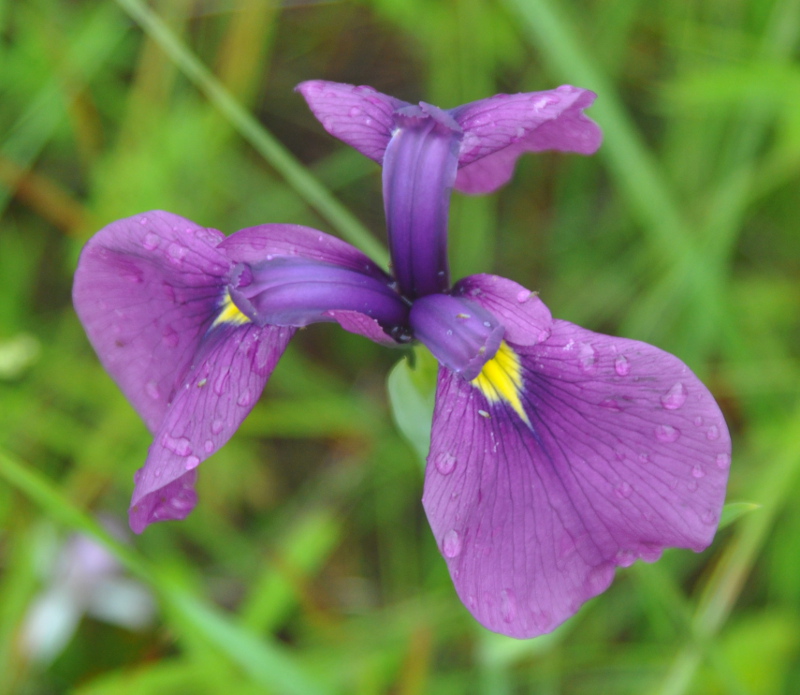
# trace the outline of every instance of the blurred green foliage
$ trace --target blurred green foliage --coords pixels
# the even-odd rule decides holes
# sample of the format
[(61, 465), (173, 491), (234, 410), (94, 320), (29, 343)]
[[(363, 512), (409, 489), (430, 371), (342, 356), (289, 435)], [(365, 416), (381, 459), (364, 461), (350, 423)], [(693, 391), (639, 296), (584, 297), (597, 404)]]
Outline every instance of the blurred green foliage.
[[(102, 695), (343, 693), (746, 694), (794, 693), (800, 680), (800, 506), (792, 504), (800, 489), (800, 233), (800, 2), (793, 0), (570, 0), (378, 0), (274, 3), (267, 0), (30, 0), (0, 0), (0, 644), (0, 693)], [(325, 135), (292, 87), (313, 77), (365, 84), (402, 98), (449, 107), (498, 92), (531, 91), (570, 82), (599, 92), (591, 114), (605, 129), (605, 144), (593, 159), (552, 154), (521, 158), (513, 181), (495, 196), (453, 199), (451, 230), (453, 275), (493, 270), (538, 290), (554, 314), (596, 330), (647, 340), (682, 357), (710, 386), (725, 412), (735, 440), (729, 499), (737, 503), (713, 546), (702, 555), (672, 550), (658, 563), (621, 570), (613, 586), (550, 636), (522, 642), (485, 632), (459, 603), (422, 513), (420, 455), (398, 434), (387, 406), (385, 377), (400, 356), (327, 325), (313, 327), (293, 340), (259, 404), (233, 441), (202, 467), (199, 508), (183, 523), (157, 525), (132, 541), (118, 542), (97, 522), (98, 514), (124, 519), (132, 483), (150, 442), (145, 428), (97, 362), (70, 306), (71, 276), (81, 245), (93, 232), (114, 219), (159, 207), (227, 232), (262, 222), (302, 222), (342, 236), (385, 259), (379, 167)], [(24, 620), (48, 583), (40, 561), (53, 534), (62, 541), (76, 531), (94, 536), (157, 598), (157, 615), (145, 630), (132, 631), (86, 616), (55, 660), (42, 661), (24, 645)], [(414, 381), (405, 367), (392, 378)]]

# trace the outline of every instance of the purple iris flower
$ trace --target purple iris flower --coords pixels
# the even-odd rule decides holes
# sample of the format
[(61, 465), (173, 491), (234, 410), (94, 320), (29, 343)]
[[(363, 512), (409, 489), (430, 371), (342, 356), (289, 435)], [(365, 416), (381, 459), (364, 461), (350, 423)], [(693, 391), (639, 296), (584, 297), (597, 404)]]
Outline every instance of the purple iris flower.
[(708, 390), (679, 359), (643, 343), (600, 335), (554, 318), (535, 294), (510, 280), (488, 274), (449, 283), (446, 241), (450, 190), (485, 192), (504, 183), (521, 151), (549, 149), (592, 153), (601, 140), (598, 127), (581, 113), (595, 95), (571, 87), (530, 95), (498, 96), (446, 112), (429, 105), (412, 106), (368, 89), (313, 81), (299, 87), (327, 129), (383, 164), (384, 195), (394, 276), (389, 276), (355, 248), (322, 232), (293, 225), (261, 225), (226, 236), (169, 213), (155, 212), (112, 223), (87, 242), (76, 272), (73, 301), (100, 359), (155, 435), (145, 465), (136, 475), (129, 522), (136, 533), (155, 521), (184, 518), (196, 504), (196, 466), (228, 440), (253, 406), (295, 329), (317, 321), (336, 321), (346, 329), (387, 345), (419, 339), (441, 362), (423, 504), (462, 601), (482, 624), (493, 630), (521, 638), (549, 632), (612, 582), (615, 567), (657, 558), (667, 545), (703, 550), (711, 541), (719, 518), (730, 459), (730, 440), (722, 415)]
[(440, 364), (423, 502), (432, 529), (461, 600), (486, 628), (520, 638), (549, 632), (612, 582), (616, 567), (659, 558), (665, 547), (686, 547), (700, 552), (711, 543), (720, 517), (730, 464), (731, 441), (723, 416), (708, 390), (680, 359), (640, 341), (601, 335), (553, 317), (536, 294), (508, 279), (490, 275), (474, 275), (449, 286), (446, 257), (447, 215), (451, 188), (478, 194), (504, 184), (521, 152), (551, 149), (590, 154), (600, 145), (601, 131), (581, 110), (593, 102), (595, 94), (568, 85), (548, 92), (497, 96), (446, 111), (424, 103), (415, 107), (365, 87), (313, 81), (298, 88), (328, 131), (383, 164), (384, 196), (393, 266), (402, 292), (414, 300), (409, 317), (412, 334), (433, 352)]

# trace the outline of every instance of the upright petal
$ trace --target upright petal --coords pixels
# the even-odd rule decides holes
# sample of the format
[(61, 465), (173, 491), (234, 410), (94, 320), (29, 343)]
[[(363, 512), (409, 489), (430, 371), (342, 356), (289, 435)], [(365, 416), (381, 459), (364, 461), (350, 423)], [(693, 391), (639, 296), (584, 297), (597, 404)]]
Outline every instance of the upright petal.
[(212, 322), (232, 263), (216, 246), (224, 237), (219, 231), (205, 228), (171, 213), (154, 211), (112, 223), (92, 237), (83, 249), (75, 275), (73, 294), (75, 309), (101, 362), (152, 431), (159, 429), (167, 408), (191, 363), (197, 348)]
[(412, 299), (417, 297), (444, 291), (449, 287), (447, 252), (447, 235), (449, 202), (458, 163), (458, 150), (461, 134), (457, 124), (447, 113), (428, 105), (406, 107), (395, 115), (398, 128), (387, 148), (383, 163), (383, 193), (392, 266), (402, 294)]
[(261, 328), (252, 324), (238, 326), (222, 325), (213, 328), (192, 363), (181, 388), (176, 394), (150, 448), (145, 465), (134, 476), (136, 485), (129, 513), (130, 527), (138, 534), (152, 522), (185, 518), (195, 506), (197, 498), (194, 488), (197, 466), (227, 442), (254, 406), (295, 329), (270, 326)]
[(565, 85), (553, 90), (510, 95), (502, 94), (461, 106), (450, 111), (465, 133), (459, 158), (460, 166), (455, 186), (459, 191), (474, 194), (491, 192), (510, 180), (516, 160), (522, 153), (549, 150), (593, 154), (602, 141), (602, 134), (596, 123), (583, 114), (583, 110), (591, 105), (597, 96), (591, 91)]
[(400, 100), (381, 93), (368, 86), (359, 86), (319, 80), (302, 82), (296, 88), (303, 96), (314, 114), (328, 133), (350, 145), (368, 157), (380, 163), (392, 134), (394, 127), (393, 112), (409, 104)]
[(617, 566), (628, 566), (638, 558), (653, 562), (667, 546), (702, 550), (712, 541), (723, 503), (730, 459), (730, 440), (725, 422), (711, 394), (680, 359), (639, 341), (608, 337), (556, 320), (544, 341), (524, 346), (510, 343), (497, 352), (504, 362), (471, 382), (442, 369), (440, 373), (423, 501), (431, 525), (461, 599), (478, 620), (492, 630), (519, 638), (547, 633), (578, 610), (582, 603), (609, 587)]

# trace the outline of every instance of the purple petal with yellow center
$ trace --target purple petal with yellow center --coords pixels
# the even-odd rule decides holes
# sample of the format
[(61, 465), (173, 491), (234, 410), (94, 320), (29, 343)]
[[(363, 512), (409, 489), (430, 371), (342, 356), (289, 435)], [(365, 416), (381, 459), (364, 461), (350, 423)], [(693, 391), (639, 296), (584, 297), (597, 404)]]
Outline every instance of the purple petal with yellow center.
[(628, 566), (639, 558), (653, 562), (667, 546), (703, 550), (713, 539), (723, 503), (730, 459), (730, 439), (725, 422), (713, 397), (687, 366), (675, 357), (645, 343), (598, 334), (555, 319), (540, 341), (521, 345), (505, 341), (477, 378), (469, 381), (443, 368), (440, 372), (423, 501), (434, 535), (446, 560), (459, 596), (476, 618), (489, 629), (520, 638), (547, 633), (577, 611), (584, 602), (608, 588), (617, 566)]
[(73, 291), (74, 306), (90, 341), (104, 366), (151, 430), (157, 430), (175, 393), (194, 358), (195, 352), (212, 322), (233, 263), (216, 247), (224, 237), (221, 233), (167, 212), (154, 211), (112, 223), (90, 239), (83, 250), (76, 270)]
[[(597, 124), (583, 114), (583, 110), (591, 105), (596, 97), (592, 91), (565, 85), (552, 90), (508, 95), (502, 94), (446, 110), (464, 132), (459, 153), (459, 170), (455, 183), (456, 190), (471, 194), (488, 193), (505, 184), (511, 176), (516, 160), (521, 153), (548, 150), (592, 154), (600, 145), (602, 134)], [(356, 87), (346, 84), (316, 80), (299, 84), (297, 90), (303, 95), (312, 111), (328, 132), (378, 162), (382, 162), (390, 140), (398, 131), (392, 115), (406, 107), (408, 103), (380, 93), (369, 87)]]

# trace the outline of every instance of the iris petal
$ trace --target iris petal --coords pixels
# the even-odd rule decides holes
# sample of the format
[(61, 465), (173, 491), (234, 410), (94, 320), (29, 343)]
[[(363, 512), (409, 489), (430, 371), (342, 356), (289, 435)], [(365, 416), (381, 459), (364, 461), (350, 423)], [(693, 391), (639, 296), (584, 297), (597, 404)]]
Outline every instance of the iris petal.
[(730, 459), (730, 439), (722, 415), (708, 390), (679, 359), (645, 343), (602, 335), (556, 320), (547, 339), (532, 346), (508, 345), (518, 355), (522, 376), (521, 401), (531, 425), (523, 422), (509, 401), (488, 399), (481, 388), (443, 369), (440, 373), (423, 502), (435, 536), (444, 555), (460, 597), (477, 619), (490, 629), (519, 638), (546, 633), (577, 611), (582, 603), (608, 588), (617, 566), (627, 566), (638, 558), (653, 562), (667, 546), (704, 550), (713, 538), (723, 502)]
[(135, 476), (136, 485), (129, 513), (131, 529), (140, 534), (147, 525), (156, 521), (185, 518), (196, 504), (196, 495), (193, 490), (197, 466), (227, 442), (248, 414), (260, 396), (269, 377), (295, 329), (270, 326), (263, 328), (249, 324), (238, 327), (221, 325), (210, 334), (195, 357), (182, 386), (176, 394), (151, 446), (144, 466)]
[(502, 94), (458, 107), (450, 112), (465, 132), (459, 157), (460, 167), (455, 186), (460, 191), (473, 194), (488, 193), (500, 187), (511, 178), (516, 160), (522, 153), (552, 150), (571, 152), (588, 155), (594, 153), (601, 144), (602, 134), (598, 126), (584, 114), (583, 110), (591, 105), (597, 96), (591, 91), (565, 85), (552, 90), (508, 95)]
[(104, 366), (152, 431), (159, 428), (172, 398), (216, 312), (232, 263), (216, 246), (224, 237), (219, 231), (204, 228), (172, 213), (156, 211), (113, 222), (91, 238), (82, 252), (75, 275), (73, 297), (75, 308), (90, 341)]

